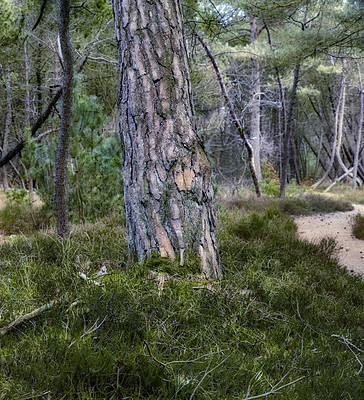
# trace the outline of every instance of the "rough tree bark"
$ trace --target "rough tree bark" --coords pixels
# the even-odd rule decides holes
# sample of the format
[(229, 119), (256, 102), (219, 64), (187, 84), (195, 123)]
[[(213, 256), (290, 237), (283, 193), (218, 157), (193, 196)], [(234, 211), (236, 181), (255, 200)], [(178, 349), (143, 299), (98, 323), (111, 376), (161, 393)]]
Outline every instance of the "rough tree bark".
[(151, 3), (140, 0), (113, 0), (117, 47), (120, 66), (120, 91), (119, 102), (121, 135), (123, 146), (124, 180), (124, 192), (130, 253), (136, 253), (140, 262), (154, 252), (171, 259), (178, 258), (181, 265), (189, 258), (196, 255), (200, 257), (202, 273), (213, 278), (221, 275), (214, 232), (215, 226), (215, 216), (209, 164), (195, 129), (193, 118), (193, 109), (191, 101), (187, 55), (183, 34), (181, 12), (178, 0), (155, 0)]
[(55, 170), (55, 189), (56, 199), (57, 221), (57, 235), (63, 238), (68, 237), (69, 231), (67, 197), (67, 182), (66, 178), (68, 151), (69, 147), (71, 123), (72, 103), (73, 75), (73, 56), (69, 34), (70, 4), (70, 0), (63, 0), (60, 2), (59, 21), (59, 36), (62, 54), (64, 72), (63, 79), (62, 102), (60, 126)]

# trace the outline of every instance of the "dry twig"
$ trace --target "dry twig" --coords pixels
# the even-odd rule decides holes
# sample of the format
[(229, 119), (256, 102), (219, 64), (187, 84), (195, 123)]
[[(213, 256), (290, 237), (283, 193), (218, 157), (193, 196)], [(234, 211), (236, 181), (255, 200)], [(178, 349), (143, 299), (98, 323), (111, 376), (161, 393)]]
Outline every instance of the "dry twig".
[(47, 309), (51, 307), (52, 307), (56, 300), (52, 300), (52, 301), (27, 314), (24, 314), (20, 316), (9, 324), (7, 326), (0, 328), (0, 334), (3, 335), (14, 328), (18, 325), (25, 321), (30, 319), (38, 315)]

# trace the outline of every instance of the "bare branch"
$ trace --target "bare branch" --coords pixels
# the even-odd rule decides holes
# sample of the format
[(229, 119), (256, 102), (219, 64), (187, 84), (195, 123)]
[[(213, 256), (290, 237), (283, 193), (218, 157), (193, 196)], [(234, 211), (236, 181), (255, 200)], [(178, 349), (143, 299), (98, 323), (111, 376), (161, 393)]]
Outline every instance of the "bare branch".
[(6, 326), (2, 328), (0, 328), (0, 334), (3, 335), (14, 328), (18, 325), (25, 321), (30, 319), (38, 315), (47, 309), (53, 306), (55, 302), (55, 300), (50, 301), (50, 302), (27, 314), (23, 314)]
[(48, 0), (43, 0), (43, 3), (42, 3), (39, 16), (35, 24), (32, 29), (33, 30), (35, 30), (38, 25), (40, 22), (42, 18), (45, 8), (47, 1)]

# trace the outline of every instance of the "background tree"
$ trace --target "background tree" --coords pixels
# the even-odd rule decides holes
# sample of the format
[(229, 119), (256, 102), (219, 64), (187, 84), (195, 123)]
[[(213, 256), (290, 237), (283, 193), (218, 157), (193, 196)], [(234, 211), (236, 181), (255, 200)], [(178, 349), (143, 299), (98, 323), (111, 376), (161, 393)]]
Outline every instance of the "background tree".
[(61, 237), (67, 237), (69, 234), (68, 209), (67, 200), (67, 181), (66, 176), (71, 127), (72, 107), (73, 79), (73, 56), (69, 33), (70, 17), (71, 4), (69, 0), (65, 0), (60, 3), (59, 20), (59, 38), (61, 54), (61, 58), (63, 66), (62, 105), (60, 121), (60, 128), (56, 161), (55, 168), (55, 188), (56, 198), (57, 220), (57, 234)]

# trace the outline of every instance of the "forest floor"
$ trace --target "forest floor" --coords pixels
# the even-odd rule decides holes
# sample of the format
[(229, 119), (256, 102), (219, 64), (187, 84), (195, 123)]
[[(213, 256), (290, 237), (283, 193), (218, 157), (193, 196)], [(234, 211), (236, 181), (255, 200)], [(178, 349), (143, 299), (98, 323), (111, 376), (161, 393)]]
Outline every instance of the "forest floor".
[(352, 220), (355, 215), (360, 214), (364, 215), (364, 205), (354, 204), (354, 211), (339, 212), (324, 214), (323, 213), (307, 216), (296, 217), (295, 219), (298, 229), (298, 233), (300, 237), (316, 243), (321, 239), (325, 237), (330, 237), (334, 238), (338, 245), (338, 257), (341, 264), (346, 267), (351, 271), (364, 276), (364, 241), (354, 237), (352, 233)]

